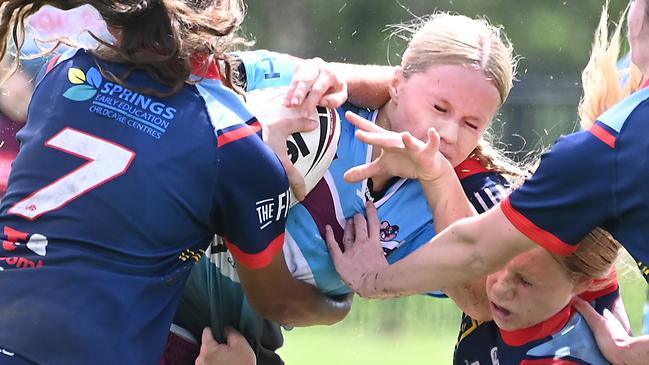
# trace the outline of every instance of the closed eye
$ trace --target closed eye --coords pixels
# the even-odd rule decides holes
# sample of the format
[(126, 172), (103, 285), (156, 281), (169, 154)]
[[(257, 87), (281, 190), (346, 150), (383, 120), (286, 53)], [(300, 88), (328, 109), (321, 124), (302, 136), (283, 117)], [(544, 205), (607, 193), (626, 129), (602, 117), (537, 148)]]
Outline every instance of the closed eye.
[(449, 110), (437, 104), (435, 104), (434, 107), (437, 111), (444, 113), (445, 113)]
[(472, 129), (476, 130), (478, 129), (478, 125), (470, 122), (465, 122), (465, 125)]

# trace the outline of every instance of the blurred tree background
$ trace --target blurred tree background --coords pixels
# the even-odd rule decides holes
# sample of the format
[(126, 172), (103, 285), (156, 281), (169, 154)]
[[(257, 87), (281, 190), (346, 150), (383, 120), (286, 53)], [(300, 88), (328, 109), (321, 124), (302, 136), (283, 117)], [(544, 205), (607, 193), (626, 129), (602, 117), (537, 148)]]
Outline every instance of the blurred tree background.
[[(443, 1), (407, 0), (248, 0), (248, 12), (244, 34), (257, 41), (255, 47), (277, 50), (303, 57), (318, 56), (329, 61), (398, 65), (406, 43), (396, 37), (390, 38), (385, 26), (405, 22), (438, 11), (446, 11), (474, 17), (485, 17), (495, 24), (503, 27), (520, 58), (517, 81), (498, 123), (494, 124), (493, 133), (510, 151), (526, 152), (550, 145), (559, 134), (573, 131), (577, 117), (576, 108), (581, 93), (580, 74), (588, 59), (594, 31), (604, 2), (600, 0), (449, 0)], [(610, 6), (611, 19), (617, 20), (629, 2), (624, 0), (612, 0)]]

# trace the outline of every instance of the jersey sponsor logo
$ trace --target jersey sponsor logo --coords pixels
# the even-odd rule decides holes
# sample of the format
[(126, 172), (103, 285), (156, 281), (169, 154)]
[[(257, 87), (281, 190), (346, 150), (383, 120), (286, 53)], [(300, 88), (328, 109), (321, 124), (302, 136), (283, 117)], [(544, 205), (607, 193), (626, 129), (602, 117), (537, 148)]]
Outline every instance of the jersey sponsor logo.
[(3, 234), (7, 238), (2, 243), (3, 249), (10, 252), (16, 250), (19, 246), (24, 245), (30, 250), (40, 256), (46, 256), (46, 248), (48, 244), (48, 239), (44, 236), (36, 233), (31, 235), (27, 233), (19, 231), (5, 225)]
[(288, 189), (287, 191), (275, 197), (262, 200), (256, 202), (255, 207), (261, 231), (273, 222), (287, 217), (290, 203), (290, 192)]
[(73, 85), (62, 95), (69, 100), (79, 102), (87, 101), (92, 99), (92, 104), (89, 108), (89, 111), (100, 116), (112, 119), (129, 127), (137, 130), (156, 139), (160, 139), (166, 132), (175, 116), (177, 110), (156, 99), (140, 94), (120, 85), (110, 82), (105, 82), (97, 69), (91, 66), (85, 74), (81, 69), (72, 67), (68, 71), (68, 79)]
[[(48, 240), (45, 236), (38, 234), (30, 234), (5, 226), (3, 232), (4, 238), (2, 242), (2, 247), (5, 253), (18, 253), (18, 249), (23, 246), (37, 255), (42, 257), (46, 255), (46, 249), (48, 244)], [(43, 260), (31, 260), (24, 257), (16, 256), (6, 256), (2, 255), (0, 258), (0, 262), (2, 262), (8, 267), (13, 267), (18, 269), (33, 268), (39, 268), (44, 265)], [(0, 265), (0, 271), (5, 269)]]

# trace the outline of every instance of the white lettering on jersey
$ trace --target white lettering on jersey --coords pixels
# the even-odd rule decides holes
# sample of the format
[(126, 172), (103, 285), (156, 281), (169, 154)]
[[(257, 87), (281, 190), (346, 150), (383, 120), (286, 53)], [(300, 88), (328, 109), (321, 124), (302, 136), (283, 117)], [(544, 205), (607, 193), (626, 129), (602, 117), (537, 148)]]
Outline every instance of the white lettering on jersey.
[(255, 208), (260, 226), (261, 231), (274, 221), (278, 221), (283, 218), (287, 217), (290, 204), (290, 192), (287, 190), (275, 198), (270, 198), (258, 201), (255, 204)]
[(497, 354), (497, 347), (493, 347), (490, 352), (491, 357), (492, 365), (499, 365), (499, 362)]

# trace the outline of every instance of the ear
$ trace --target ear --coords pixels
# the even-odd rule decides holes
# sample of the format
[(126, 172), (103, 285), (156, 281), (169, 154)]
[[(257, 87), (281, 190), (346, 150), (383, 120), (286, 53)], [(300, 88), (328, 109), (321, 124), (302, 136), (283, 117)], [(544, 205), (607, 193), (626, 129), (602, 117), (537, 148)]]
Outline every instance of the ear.
[(398, 103), (398, 100), (401, 86), (405, 80), (401, 67), (397, 67), (395, 71), (392, 79), (390, 82), (388, 90), (389, 90), (389, 94), (391, 99), (394, 103)]
[(574, 293), (575, 295), (579, 295), (588, 290), (591, 289), (594, 283), (594, 279), (590, 277), (584, 275), (580, 275), (577, 279), (574, 285), (575, 285)]

